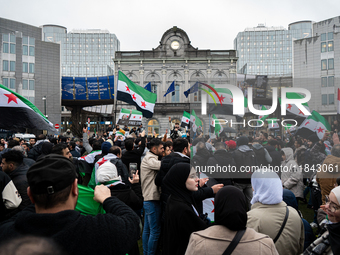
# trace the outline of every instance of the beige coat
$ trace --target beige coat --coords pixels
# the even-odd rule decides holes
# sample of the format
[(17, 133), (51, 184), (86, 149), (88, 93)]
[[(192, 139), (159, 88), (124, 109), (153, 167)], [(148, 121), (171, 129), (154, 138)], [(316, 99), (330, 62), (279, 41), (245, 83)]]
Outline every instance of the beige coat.
[(161, 162), (162, 161), (158, 160), (158, 156), (150, 152), (147, 152), (141, 163), (141, 184), (142, 192), (144, 199), (144, 201), (156, 200), (160, 200), (160, 188), (157, 187), (154, 182), (156, 176), (159, 170), (160, 170)]
[[(201, 255), (222, 254), (226, 249), (236, 234), (236, 231), (232, 231), (225, 227), (220, 225), (216, 225), (208, 228), (204, 230), (192, 233), (190, 239), (189, 244), (186, 251), (185, 255)], [(272, 239), (265, 235), (259, 233), (248, 227), (244, 234), (239, 243), (236, 247), (232, 254), (235, 255), (242, 255), (246, 254), (259, 255), (269, 255), (278, 254)]]
[(332, 155), (328, 155), (321, 166), (318, 170), (316, 177), (316, 179), (320, 186), (321, 190), (322, 200), (323, 204), (325, 204), (325, 195), (329, 195), (331, 190), (333, 189), (337, 178), (340, 177), (340, 158)]
[[(281, 227), (285, 217), (286, 211), (286, 203), (282, 202), (278, 204), (270, 205), (265, 205), (259, 202), (253, 204), (250, 211), (248, 211), (248, 218), (247, 227), (253, 228), (256, 231), (260, 233), (265, 234), (274, 239), (278, 233)], [(279, 238), (275, 244), (277, 250), (280, 255), (292, 255), (299, 254), (303, 252), (304, 242), (304, 228), (303, 223), (299, 215), (295, 209), (289, 206), (289, 216), (285, 226)]]

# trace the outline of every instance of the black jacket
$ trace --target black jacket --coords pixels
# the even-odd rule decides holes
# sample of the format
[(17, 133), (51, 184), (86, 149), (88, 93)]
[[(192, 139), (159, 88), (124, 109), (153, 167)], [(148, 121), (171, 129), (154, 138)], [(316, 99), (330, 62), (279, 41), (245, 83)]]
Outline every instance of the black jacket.
[(272, 146), (269, 145), (265, 147), (270, 155), (272, 159), (272, 161), (269, 165), (274, 167), (276, 166), (280, 167), (281, 165), (282, 157), (280, 152), (275, 150), (275, 148), (276, 147)]
[[(216, 150), (213, 156), (210, 157), (207, 162), (207, 166), (214, 166), (216, 167), (217, 165), (221, 167), (225, 166), (231, 169), (232, 166), (236, 166), (236, 164), (233, 158), (232, 159), (232, 154), (228, 152), (225, 150)], [(223, 173), (223, 178), (215, 178), (214, 175), (210, 176), (208, 175), (210, 174), (206, 173), (209, 177), (213, 178), (219, 183), (221, 183), (225, 185), (232, 185), (232, 182), (230, 174), (228, 172), (224, 172), (226, 173)]]
[(107, 214), (99, 214), (95, 216), (85, 216), (74, 210), (67, 210), (56, 213), (46, 214), (36, 214), (34, 206), (30, 206), (0, 226), (0, 239), (1, 241), (22, 235), (28, 235), (41, 236), (51, 238), (65, 250), (69, 254), (120, 254), (125, 255), (138, 240), (140, 232), (139, 224), (140, 220), (136, 213), (117, 198), (111, 197), (104, 200), (103, 207)]
[(26, 174), (27, 174), (28, 166), (27, 167), (24, 163), (20, 165), (15, 169), (15, 170), (9, 173), (9, 176), (12, 180), (20, 195), (22, 199), (22, 201), (19, 207), (13, 211), (14, 214), (24, 209), (26, 206), (31, 205), (31, 202), (27, 194), (27, 190), (28, 184)]
[(137, 163), (137, 168), (139, 171), (139, 176), (140, 174), (140, 169), (141, 161), (141, 157), (145, 149), (145, 137), (142, 137), (141, 140), (141, 145), (137, 148), (134, 149), (130, 151), (126, 151), (122, 156), (121, 158), (123, 163), (124, 163), (128, 170), (129, 170), (129, 164), (132, 163)]
[(110, 187), (112, 197), (113, 196), (114, 196), (118, 198), (127, 205), (135, 211), (139, 210), (143, 208), (143, 199), (140, 182), (136, 184), (126, 185), (122, 184), (118, 184)]
[(212, 155), (208, 150), (204, 148), (203, 150), (197, 151), (197, 152), (193, 157), (191, 161), (191, 162), (195, 168), (197, 166), (201, 167), (205, 167), (210, 156), (212, 156)]
[(202, 230), (208, 227), (201, 218), (197, 216), (191, 204), (188, 203), (179, 198), (172, 196), (170, 196), (167, 203), (165, 219), (164, 225), (163, 248), (163, 255), (182, 255), (185, 253), (189, 240), (191, 233)]
[(30, 158), (36, 161), (38, 158), (42, 153), (42, 146), (44, 142), (40, 142), (40, 143), (34, 146), (28, 153), (28, 158)]

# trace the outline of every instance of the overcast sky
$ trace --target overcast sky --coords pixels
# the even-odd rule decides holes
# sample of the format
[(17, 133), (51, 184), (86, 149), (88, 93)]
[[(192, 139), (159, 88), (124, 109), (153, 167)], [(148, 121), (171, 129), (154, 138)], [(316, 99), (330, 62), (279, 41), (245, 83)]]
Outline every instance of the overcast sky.
[(115, 33), (120, 41), (121, 51), (138, 50), (150, 50), (157, 47), (164, 32), (170, 28), (176, 26), (186, 31), (191, 41), (192, 46), (202, 49), (222, 50), (233, 49), (233, 41), (237, 34), (248, 27), (256, 27), (259, 23), (263, 23), (267, 26), (282, 26), (287, 29), (289, 23), (304, 20), (312, 20), (317, 22), (340, 15), (340, 0), (286, 0), (282, 1), (260, 0), (236, 0), (232, 1), (224, 0), (212, 0), (208, 1), (198, 0), (172, 0), (168, 1), (156, 0), (124, 0), (120, 1), (112, 0), (34, 0), (0, 0), (0, 17), (38, 26), (46, 24), (54, 24), (67, 27), (68, 31), (75, 29), (108, 29), (111, 33)]

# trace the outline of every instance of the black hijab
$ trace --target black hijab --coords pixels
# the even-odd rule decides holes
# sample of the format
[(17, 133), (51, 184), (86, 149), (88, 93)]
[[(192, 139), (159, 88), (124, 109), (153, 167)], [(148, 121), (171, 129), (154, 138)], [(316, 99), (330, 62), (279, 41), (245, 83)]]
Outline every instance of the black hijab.
[(327, 228), (329, 232), (329, 237), (328, 237), (333, 254), (340, 254), (340, 223), (337, 223), (333, 224), (329, 224), (328, 223)]
[(215, 225), (222, 225), (233, 231), (242, 230), (246, 228), (247, 220), (247, 204), (246, 199), (243, 193), (238, 189), (232, 186), (226, 186), (218, 191), (215, 197)]
[(191, 168), (191, 165), (188, 163), (177, 163), (171, 167), (169, 171), (166, 175), (163, 181), (163, 183), (166, 187), (171, 195), (182, 199), (190, 204), (194, 204), (194, 201), (191, 194), (194, 193), (186, 188), (186, 182), (189, 176)]

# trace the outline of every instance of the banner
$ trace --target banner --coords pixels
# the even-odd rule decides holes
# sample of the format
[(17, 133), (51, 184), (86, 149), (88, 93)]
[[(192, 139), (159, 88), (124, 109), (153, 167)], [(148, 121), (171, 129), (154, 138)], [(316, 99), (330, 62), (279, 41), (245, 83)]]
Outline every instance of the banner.
[(142, 112), (135, 110), (126, 109), (122, 108), (119, 117), (117, 124), (124, 126), (126, 125), (129, 126), (139, 126), (142, 122)]

